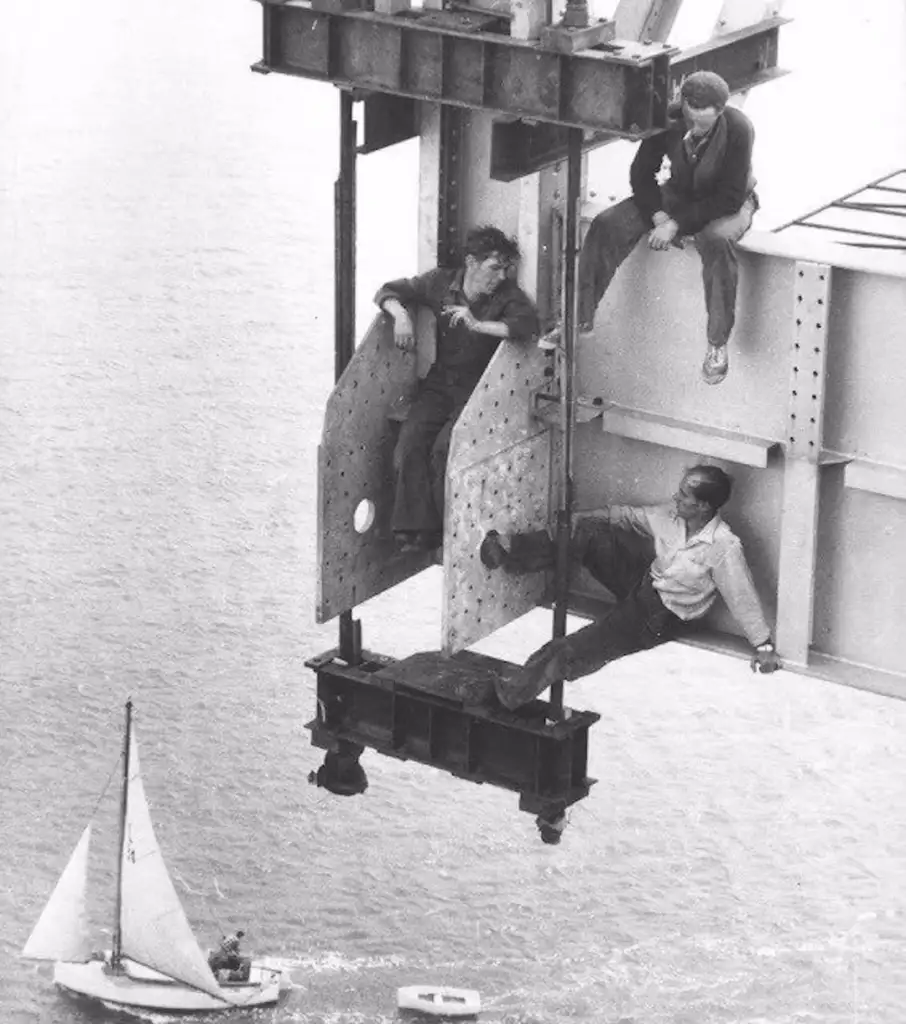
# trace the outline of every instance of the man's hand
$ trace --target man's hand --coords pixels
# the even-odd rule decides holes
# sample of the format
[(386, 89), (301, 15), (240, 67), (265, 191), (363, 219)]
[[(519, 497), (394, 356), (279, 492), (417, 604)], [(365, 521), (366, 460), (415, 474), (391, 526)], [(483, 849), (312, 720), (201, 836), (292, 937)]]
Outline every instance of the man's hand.
[(754, 673), (770, 674), (782, 668), (782, 663), (773, 647), (764, 650), (756, 649), (749, 665)]
[(677, 223), (670, 217), (656, 224), (654, 228), (649, 232), (648, 239), (649, 247), (655, 250), (667, 250), (673, 242), (677, 235), (679, 230)]
[(416, 346), (414, 326), (410, 314), (403, 308), (394, 314), (394, 343), (397, 348), (405, 352), (413, 352)]
[(450, 323), (454, 326), (461, 323), (470, 330), (475, 330), (478, 322), (467, 305), (452, 305), (444, 307), (444, 313), (448, 315), (450, 319)]

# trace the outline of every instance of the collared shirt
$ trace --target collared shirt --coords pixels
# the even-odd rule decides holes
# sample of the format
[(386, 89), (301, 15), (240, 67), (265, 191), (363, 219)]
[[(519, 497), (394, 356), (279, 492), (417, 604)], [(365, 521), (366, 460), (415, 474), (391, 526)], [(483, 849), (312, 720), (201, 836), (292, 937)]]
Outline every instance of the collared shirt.
[(610, 524), (623, 527), (653, 539), (656, 556), (650, 568), (652, 582), (666, 608), (685, 621), (699, 619), (707, 613), (719, 594), (753, 646), (765, 641), (770, 634), (740, 541), (718, 513), (697, 533), (687, 538), (686, 522), (678, 517), (674, 505), (670, 503), (643, 507), (614, 505), (607, 507)]
[(504, 322), (508, 327), (510, 341), (528, 342), (538, 335), (538, 320), (534, 305), (514, 281), (507, 279), (492, 293), (468, 302), (462, 289), (464, 269), (439, 268), (415, 277), (387, 282), (376, 292), (375, 301), (379, 306), (388, 298), (395, 298), (405, 306), (424, 306), (431, 309), (435, 316), (437, 325), (437, 349), (435, 366), (449, 372), (456, 379), (464, 383), (477, 383), (488, 364), (501, 339), (470, 330), (465, 324), (452, 325), (448, 314), (444, 312), (446, 307), (466, 305), (477, 320)]

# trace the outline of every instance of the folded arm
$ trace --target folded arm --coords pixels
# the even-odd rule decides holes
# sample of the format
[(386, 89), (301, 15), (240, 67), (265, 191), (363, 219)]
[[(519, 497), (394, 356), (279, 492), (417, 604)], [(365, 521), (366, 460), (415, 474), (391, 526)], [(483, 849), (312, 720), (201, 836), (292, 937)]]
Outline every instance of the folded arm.
[(394, 320), (394, 344), (403, 351), (412, 351), (415, 347), (415, 329), (411, 308), (422, 306), (439, 311), (439, 301), (448, 283), (449, 274), (438, 268), (421, 275), (409, 278), (403, 278), (387, 282), (376, 292), (374, 302)]

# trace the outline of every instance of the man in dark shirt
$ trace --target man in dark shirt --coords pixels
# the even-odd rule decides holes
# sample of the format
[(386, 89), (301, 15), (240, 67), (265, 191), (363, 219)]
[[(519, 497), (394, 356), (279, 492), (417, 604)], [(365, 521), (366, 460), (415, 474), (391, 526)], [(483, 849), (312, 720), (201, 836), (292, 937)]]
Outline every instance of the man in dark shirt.
[(538, 335), (537, 313), (531, 301), (510, 276), (519, 260), (518, 243), (493, 226), (471, 230), (464, 245), (464, 265), (457, 269), (439, 268), (416, 277), (388, 282), (376, 293), (375, 303), (394, 319), (394, 344), (403, 351), (415, 350), (414, 307), (431, 308), (437, 323), (436, 360), (418, 387), (394, 451), (396, 487), (391, 526), (398, 545), (403, 550), (433, 549), (440, 543), (443, 517), (445, 469), (452, 428), (502, 339), (526, 343)]
[[(701, 258), (707, 317), (707, 349), (701, 375), (707, 384), (720, 384), (728, 373), (727, 343), (734, 324), (738, 274), (735, 244), (750, 227), (757, 204), (751, 167), (754, 130), (750, 120), (740, 110), (727, 106), (730, 92), (725, 81), (715, 73), (703, 71), (691, 74), (682, 82), (679, 107), (671, 109), (668, 129), (641, 142), (629, 172), (633, 196), (599, 213), (590, 226), (580, 254), (578, 278), (579, 330), (591, 331), (596, 308), (618, 267), (647, 233), (649, 248), (666, 251), (685, 237), (693, 237)], [(670, 162), (670, 178), (662, 187), (656, 181), (665, 156)]]

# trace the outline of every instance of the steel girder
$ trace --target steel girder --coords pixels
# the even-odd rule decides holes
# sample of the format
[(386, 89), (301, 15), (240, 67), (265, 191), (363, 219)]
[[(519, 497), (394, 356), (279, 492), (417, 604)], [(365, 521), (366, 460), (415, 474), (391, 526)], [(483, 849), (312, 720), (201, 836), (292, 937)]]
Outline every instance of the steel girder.
[[(709, 70), (720, 74), (728, 83), (732, 92), (740, 92), (782, 76), (786, 72), (778, 68), (779, 30), (790, 19), (770, 18), (738, 31), (717, 37), (674, 56), (669, 67), (669, 94), (673, 95), (686, 75), (699, 70)], [(508, 122), (498, 121), (493, 127), (491, 149), (491, 177), (501, 181), (513, 180), (565, 159), (567, 154), (569, 129), (557, 124), (547, 123), (532, 124), (519, 120)], [(586, 152), (604, 145), (618, 137), (615, 133), (602, 132), (585, 139), (582, 149)]]
[(544, 48), (539, 42), (511, 38), (505, 31), (464, 30), (449, 26), (469, 24), (447, 12), (405, 11), (393, 16), (358, 10), (317, 10), (301, 0), (280, 3), (264, 1), (264, 58), (254, 69), (328, 81), (343, 87), (374, 91), (608, 133), (637, 139), (665, 127), (670, 50), (662, 44), (627, 43), (568, 54)]
[(305, 662), (317, 675), (317, 717), (307, 724), (313, 745), (356, 761), (365, 747), (398, 759), (417, 761), (471, 782), (486, 783), (520, 793), (520, 809), (537, 815), (564, 808), (586, 797), (595, 780), (587, 777), (588, 731), (600, 715), (578, 710), (556, 722), (548, 720), (549, 705), (539, 700), (516, 712), (470, 705), (468, 701), (494, 677), (518, 670), (518, 666), (469, 651), (448, 657), (438, 652), (422, 652), (401, 662), (365, 651), (359, 666), (344, 664), (333, 650)]

